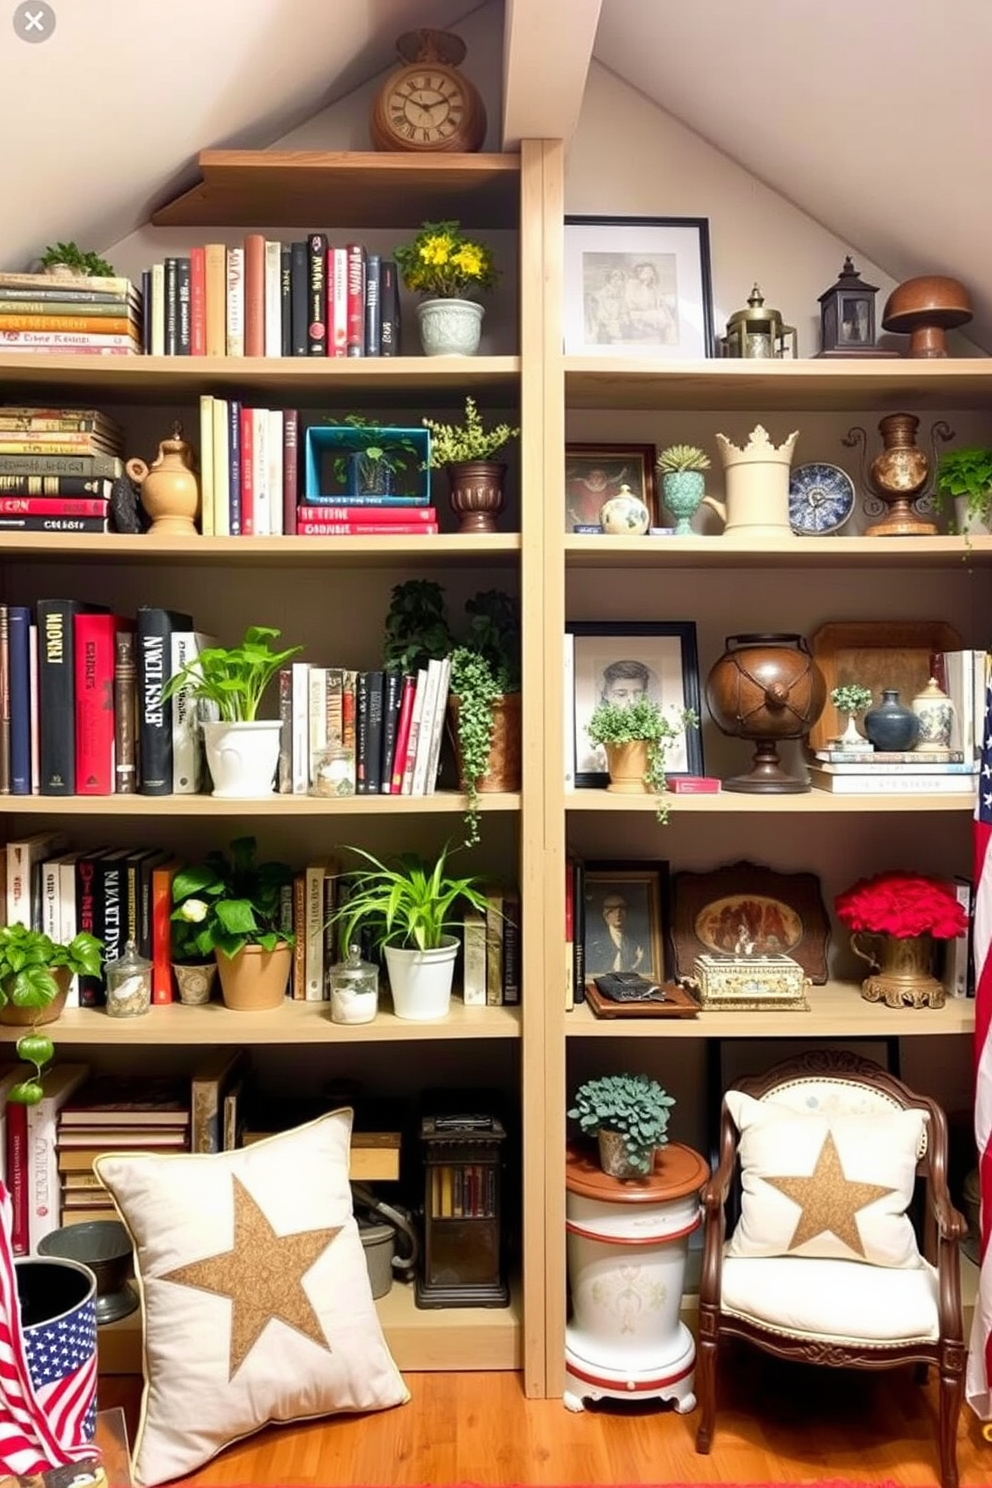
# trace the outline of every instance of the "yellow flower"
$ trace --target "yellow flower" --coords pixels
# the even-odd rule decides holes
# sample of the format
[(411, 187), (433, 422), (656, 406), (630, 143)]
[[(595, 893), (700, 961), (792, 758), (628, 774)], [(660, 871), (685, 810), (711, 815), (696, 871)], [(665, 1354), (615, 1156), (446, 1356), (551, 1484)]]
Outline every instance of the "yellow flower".
[(476, 278), (480, 276), (482, 271), (483, 256), (479, 247), (475, 244), (467, 243), (461, 246), (456, 253), (452, 255), (452, 262), (461, 272), (470, 277)]
[(425, 240), (420, 249), (420, 257), (427, 264), (441, 266), (447, 263), (450, 252), (450, 242), (447, 238), (440, 236), (434, 236)]

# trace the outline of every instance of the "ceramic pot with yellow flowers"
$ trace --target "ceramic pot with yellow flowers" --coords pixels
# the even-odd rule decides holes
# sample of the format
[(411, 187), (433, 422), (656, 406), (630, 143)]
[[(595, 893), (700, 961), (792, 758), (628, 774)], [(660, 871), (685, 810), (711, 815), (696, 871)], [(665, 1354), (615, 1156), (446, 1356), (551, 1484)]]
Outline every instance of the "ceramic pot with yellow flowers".
[(396, 247), (394, 256), (406, 289), (423, 297), (417, 308), (422, 346), (426, 355), (473, 355), (479, 347), (484, 309), (472, 296), (476, 293), (493, 289), (499, 277), (489, 247), (464, 236), (456, 220), (436, 223), (424, 223), (411, 244)]

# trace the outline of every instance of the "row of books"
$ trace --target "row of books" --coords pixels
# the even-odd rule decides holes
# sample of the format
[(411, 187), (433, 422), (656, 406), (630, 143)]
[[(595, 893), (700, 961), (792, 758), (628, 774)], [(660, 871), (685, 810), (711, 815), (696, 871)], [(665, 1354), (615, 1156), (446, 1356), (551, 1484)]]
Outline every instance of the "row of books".
[(36, 465), (68, 458), (82, 460), (120, 472), (124, 453), (124, 432), (116, 422), (96, 409), (49, 408), (0, 404), (0, 530), (105, 532), (111, 529), (110, 508), (112, 478), (70, 478), (63, 489), (61, 481), (53, 485), (35, 476)]
[(4, 354), (20, 352), (95, 355), (133, 355), (141, 353), (144, 313), (140, 294), (127, 277), (54, 276), (44, 273), (4, 273), (0, 273), (0, 346)]
[(358, 243), (332, 246), (326, 233), (314, 231), (304, 241), (283, 242), (250, 232), (239, 246), (210, 243), (193, 247), (188, 255), (169, 257), (142, 272), (143, 316), (141, 349), (152, 355), (231, 357), (391, 356), (398, 353), (400, 304), (396, 264)]

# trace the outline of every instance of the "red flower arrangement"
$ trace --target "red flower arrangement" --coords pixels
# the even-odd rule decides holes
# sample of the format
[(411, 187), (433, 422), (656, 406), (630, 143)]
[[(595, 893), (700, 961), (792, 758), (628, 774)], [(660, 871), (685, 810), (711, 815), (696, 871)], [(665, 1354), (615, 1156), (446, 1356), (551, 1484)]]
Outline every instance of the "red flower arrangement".
[(942, 884), (916, 874), (886, 872), (869, 879), (861, 880), (835, 898), (835, 908), (839, 917), (851, 930), (890, 935), (901, 939), (928, 933), (939, 939), (953, 938), (967, 930), (967, 915), (950, 890)]

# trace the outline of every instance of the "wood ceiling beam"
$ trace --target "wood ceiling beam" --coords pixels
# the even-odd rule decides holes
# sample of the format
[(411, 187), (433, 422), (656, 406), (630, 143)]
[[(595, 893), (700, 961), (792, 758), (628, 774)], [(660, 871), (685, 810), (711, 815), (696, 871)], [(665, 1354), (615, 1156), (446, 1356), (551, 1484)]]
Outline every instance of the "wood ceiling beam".
[(516, 150), (521, 139), (569, 139), (577, 124), (598, 23), (602, 0), (506, 0), (504, 30), (502, 148)]

